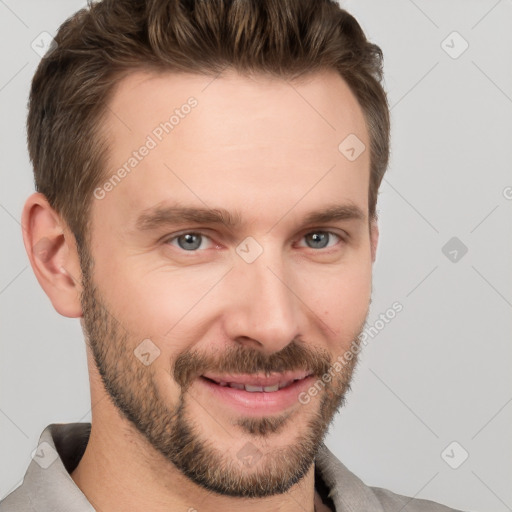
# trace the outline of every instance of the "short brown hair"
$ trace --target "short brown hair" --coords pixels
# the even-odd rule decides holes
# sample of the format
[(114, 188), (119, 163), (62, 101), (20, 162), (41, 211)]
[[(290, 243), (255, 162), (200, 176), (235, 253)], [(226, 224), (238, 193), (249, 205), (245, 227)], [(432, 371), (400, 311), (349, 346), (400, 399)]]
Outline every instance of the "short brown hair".
[(333, 0), (103, 0), (77, 12), (62, 24), (55, 38), (56, 46), (41, 60), (32, 82), (27, 123), (28, 149), (34, 170), (36, 190), (44, 194), (53, 208), (61, 215), (77, 238), (78, 244), (87, 237), (87, 219), (94, 189), (104, 177), (109, 138), (101, 130), (101, 122), (116, 85), (127, 74), (138, 69), (161, 71), (183, 71), (215, 76), (227, 68), (246, 73), (264, 73), (292, 80), (306, 74), (326, 69), (336, 70), (347, 83), (363, 110), (370, 137), (369, 217), (375, 218), (378, 189), (388, 164), (390, 121), (386, 94), (382, 86), (382, 50), (367, 40), (358, 22)]

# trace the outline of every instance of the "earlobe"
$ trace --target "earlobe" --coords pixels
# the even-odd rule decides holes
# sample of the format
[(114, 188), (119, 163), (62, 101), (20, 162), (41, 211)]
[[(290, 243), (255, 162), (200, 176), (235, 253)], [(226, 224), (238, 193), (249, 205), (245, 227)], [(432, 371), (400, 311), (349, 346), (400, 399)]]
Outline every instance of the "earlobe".
[(39, 283), (48, 296), (57, 312), (64, 316), (76, 318), (82, 316), (80, 301), (81, 285), (81, 273), (75, 238), (59, 214), (52, 208), (43, 194), (34, 193), (26, 201), (22, 215), (22, 226), (24, 243), (32, 268)]

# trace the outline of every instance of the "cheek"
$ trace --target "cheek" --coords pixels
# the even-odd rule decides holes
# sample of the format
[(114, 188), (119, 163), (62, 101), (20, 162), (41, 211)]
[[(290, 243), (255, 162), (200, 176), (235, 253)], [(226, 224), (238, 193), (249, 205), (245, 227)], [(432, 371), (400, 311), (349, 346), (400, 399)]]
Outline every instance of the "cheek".
[[(145, 265), (129, 258), (119, 259), (117, 265), (113, 266), (109, 263), (101, 268), (95, 269), (95, 282), (100, 284), (102, 296), (108, 301), (110, 313), (119, 321), (132, 337), (150, 338), (156, 341), (172, 340), (172, 345), (179, 350), (184, 349), (188, 338), (198, 337), (197, 331), (202, 315), (206, 314), (204, 309), (208, 301), (204, 299), (222, 274), (216, 271), (202, 272), (159, 269), (150, 269)], [(157, 343), (163, 349), (165, 344)], [(180, 347), (175, 346), (178, 339)]]
[(308, 279), (302, 280), (301, 295), (307, 297), (305, 301), (322, 321), (318, 323), (324, 327), (323, 332), (333, 349), (340, 350), (340, 344), (345, 348), (349, 347), (355, 336), (359, 334), (368, 312), (371, 295), (371, 284), (372, 280), (371, 265), (363, 263), (357, 265), (337, 268), (328, 273), (311, 273)]

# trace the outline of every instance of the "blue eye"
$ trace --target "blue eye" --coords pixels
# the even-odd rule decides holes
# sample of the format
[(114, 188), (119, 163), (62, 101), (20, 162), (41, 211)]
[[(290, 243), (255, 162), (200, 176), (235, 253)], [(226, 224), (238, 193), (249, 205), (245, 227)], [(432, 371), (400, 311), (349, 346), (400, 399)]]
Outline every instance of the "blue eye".
[[(211, 238), (202, 233), (201, 232), (190, 232), (184, 232), (166, 240), (166, 243), (187, 252), (196, 252), (207, 249), (208, 247), (202, 247), (204, 241), (208, 239), (211, 243)], [(344, 240), (339, 234), (329, 231), (319, 231), (312, 231), (302, 236), (301, 239), (307, 240), (307, 247), (314, 249), (324, 249), (337, 244), (334, 243), (329, 244), (333, 236), (339, 240)]]
[(167, 243), (170, 243), (177, 240), (178, 247), (186, 251), (195, 251), (200, 248), (202, 239), (208, 239), (204, 234), (192, 232), (187, 232), (169, 239)]
[(303, 238), (307, 240), (310, 240), (312, 244), (309, 248), (319, 249), (326, 249), (330, 236), (332, 240), (332, 234), (336, 237), (341, 240), (340, 235), (329, 231), (314, 231), (306, 234)]

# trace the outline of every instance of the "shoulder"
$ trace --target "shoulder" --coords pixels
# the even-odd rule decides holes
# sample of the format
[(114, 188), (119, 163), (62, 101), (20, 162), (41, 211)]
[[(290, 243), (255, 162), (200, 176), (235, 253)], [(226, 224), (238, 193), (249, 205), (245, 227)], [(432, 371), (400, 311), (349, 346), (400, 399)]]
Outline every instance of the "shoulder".
[(0, 512), (36, 512), (36, 509), (33, 505), (31, 501), (27, 492), (26, 493), (23, 484), (22, 484), (0, 501)]
[(409, 512), (463, 512), (432, 501), (423, 499), (418, 499), (397, 494), (389, 490), (377, 487), (369, 487), (378, 500), (385, 512), (390, 511), (403, 510)]
[(400, 511), (407, 512), (463, 512), (433, 501), (400, 495), (389, 490), (378, 487), (372, 487), (367, 485), (356, 475), (349, 470), (323, 443), (317, 454), (315, 462), (318, 473), (329, 490), (328, 496), (332, 499), (337, 510), (349, 510), (353, 512), (396, 512)]
[(71, 471), (75, 468), (86, 446), (90, 431), (90, 423), (71, 423), (65, 424), (55, 423), (47, 426), (40, 435), (36, 456), (31, 460), (21, 484), (3, 498), (0, 502), (0, 512), (37, 512), (62, 510), (71, 511), (85, 511), (89, 512), (94, 510), (81, 491), (76, 485), (70, 476)]

